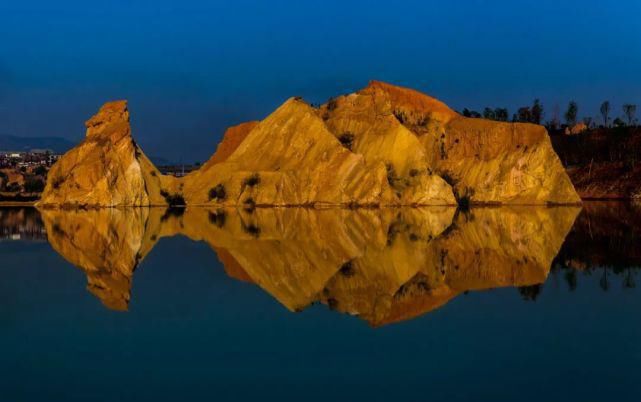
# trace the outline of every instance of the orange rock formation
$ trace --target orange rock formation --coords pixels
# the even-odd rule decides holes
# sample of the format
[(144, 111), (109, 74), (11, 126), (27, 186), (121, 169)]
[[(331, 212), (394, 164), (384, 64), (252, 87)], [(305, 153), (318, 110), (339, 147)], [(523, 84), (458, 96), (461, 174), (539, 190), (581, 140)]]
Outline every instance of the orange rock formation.
[(213, 157), (199, 169), (180, 179), (161, 175), (132, 140), (126, 101), (108, 103), (87, 122), (87, 138), (62, 158), (52, 169), (40, 206), (137, 206), (160, 205), (266, 206), (453, 205), (457, 203), (538, 204), (573, 204), (580, 200), (552, 148), (546, 131), (542, 126), (465, 118), (435, 99), (416, 91), (373, 81), (368, 87), (356, 93), (336, 98), (316, 110), (298, 98), (291, 98), (263, 121), (246, 123), (229, 129)]

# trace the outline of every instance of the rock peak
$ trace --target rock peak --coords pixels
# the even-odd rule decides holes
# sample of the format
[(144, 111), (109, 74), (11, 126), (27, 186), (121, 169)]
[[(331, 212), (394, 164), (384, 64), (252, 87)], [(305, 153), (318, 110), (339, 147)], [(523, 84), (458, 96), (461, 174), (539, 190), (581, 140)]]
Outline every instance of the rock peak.
[(418, 112), (431, 114), (433, 117), (443, 121), (448, 121), (458, 116), (458, 114), (450, 108), (443, 102), (435, 98), (413, 89), (387, 83), (380, 81), (373, 80), (359, 93), (367, 94), (379, 92), (385, 93), (395, 107), (399, 110), (409, 113), (414, 113)]
[(167, 205), (171, 206), (224, 205), (252, 209), (256, 206), (404, 206), (492, 204), (574, 204), (580, 200), (552, 147), (545, 129), (541, 126), (465, 118), (440, 101), (417, 91), (373, 80), (367, 87), (355, 93), (330, 99), (325, 105), (315, 108), (296, 97), (289, 99), (262, 121), (241, 126), (231, 131), (218, 157), (183, 178), (161, 175), (132, 139), (127, 104), (124, 100), (106, 103), (87, 123), (87, 138), (57, 162), (53, 168), (39, 205), (120, 206)]
[[(105, 103), (96, 114), (89, 119), (85, 124), (87, 128), (86, 136), (89, 138), (96, 136), (101, 136), (107, 134), (112, 135), (116, 131), (120, 131), (121, 134), (125, 134), (121, 131), (126, 131), (126, 135), (129, 134), (129, 113), (126, 100), (119, 100)], [(116, 128), (116, 130), (107, 129), (111, 127)], [(120, 138), (122, 136), (116, 136)]]

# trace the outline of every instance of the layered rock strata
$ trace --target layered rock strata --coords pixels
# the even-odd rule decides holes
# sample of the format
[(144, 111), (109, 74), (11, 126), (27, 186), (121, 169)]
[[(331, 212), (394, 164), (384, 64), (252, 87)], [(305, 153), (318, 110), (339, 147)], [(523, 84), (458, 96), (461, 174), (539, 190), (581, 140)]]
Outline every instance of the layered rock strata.
[(229, 129), (212, 158), (199, 169), (182, 178), (161, 175), (132, 139), (126, 101), (108, 103), (87, 122), (87, 136), (83, 142), (62, 157), (52, 170), (39, 205), (53, 207), (63, 206), (98, 207), (129, 206), (179, 206), (184, 205), (239, 206), (251, 209), (258, 206), (401, 206), (448, 205), (478, 203), (507, 204), (574, 204), (580, 200), (551, 146), (547, 133), (542, 126), (464, 118), (436, 99), (415, 91), (374, 81), (360, 92), (333, 99), (319, 108), (314, 108), (297, 98), (290, 99), (262, 121), (246, 123)]
[(355, 152), (363, 154), (367, 160), (384, 159), (393, 173), (393, 183), (400, 189), (411, 187), (417, 177), (438, 175), (453, 187), (457, 199), (472, 203), (511, 204), (569, 204), (580, 203), (580, 199), (553, 148), (545, 127), (533, 124), (500, 122), (476, 118), (466, 118), (452, 110), (443, 103), (417, 91), (374, 81), (361, 91), (333, 99), (321, 107), (321, 113), (331, 131), (339, 138), (351, 137)]

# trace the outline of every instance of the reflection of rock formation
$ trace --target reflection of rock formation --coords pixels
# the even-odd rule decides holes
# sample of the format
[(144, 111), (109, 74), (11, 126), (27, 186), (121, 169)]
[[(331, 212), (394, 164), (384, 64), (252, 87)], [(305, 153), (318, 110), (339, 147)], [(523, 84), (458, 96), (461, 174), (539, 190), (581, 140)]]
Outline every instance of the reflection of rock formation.
[(358, 314), (371, 323), (377, 325), (409, 318), (438, 307), (457, 295), (466, 291), (508, 286), (522, 286), (545, 282), (551, 264), (575, 218), (579, 208), (480, 208), (466, 214), (458, 214), (449, 228), (434, 238), (422, 236), (412, 229), (416, 222), (411, 217), (403, 220), (407, 226), (383, 247), (368, 249), (363, 257), (352, 260), (346, 275), (344, 271), (330, 280), (324, 291), (323, 298), (331, 306), (343, 311)]
[(76, 212), (43, 212), (52, 245), (63, 257), (88, 272), (90, 289), (110, 307), (126, 308), (133, 270), (159, 238), (181, 234), (195, 241), (205, 241), (215, 250), (230, 276), (257, 284), (290, 310), (297, 311), (318, 300), (339, 311), (357, 315), (375, 325), (407, 319), (438, 307), (462, 292), (504, 286), (518, 286), (542, 283), (552, 262), (579, 209), (572, 207), (544, 208), (479, 208), (463, 214), (450, 207), (420, 209), (399, 209), (319, 210), (298, 208), (239, 210), (192, 208), (178, 214), (165, 213), (161, 210), (107, 210)]
[(146, 225), (151, 209), (100, 209), (87, 211), (61, 211), (47, 210), (41, 211), (50, 243), (54, 249), (72, 264), (81, 268), (87, 273), (88, 289), (103, 301), (107, 307), (118, 310), (126, 310), (129, 301), (132, 275), (139, 262), (151, 248), (151, 244), (146, 243)]

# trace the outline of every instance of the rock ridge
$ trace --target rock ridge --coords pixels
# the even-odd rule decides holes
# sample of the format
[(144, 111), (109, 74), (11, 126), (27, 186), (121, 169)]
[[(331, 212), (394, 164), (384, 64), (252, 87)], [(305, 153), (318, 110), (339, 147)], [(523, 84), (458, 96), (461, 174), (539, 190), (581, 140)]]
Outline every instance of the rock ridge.
[(196, 206), (235, 206), (251, 210), (263, 206), (304, 206), (323, 207), (465, 205), (476, 203), (509, 204), (577, 204), (580, 200), (551, 145), (546, 131), (542, 126), (464, 118), (441, 101), (416, 91), (373, 80), (367, 87), (355, 93), (331, 99), (316, 109), (298, 98), (291, 98), (262, 121), (245, 123), (228, 129), (216, 152), (201, 168), (181, 178), (161, 174), (132, 138), (127, 101), (108, 102), (86, 123), (87, 135), (82, 142), (63, 156), (53, 167), (39, 205), (43, 207)]

